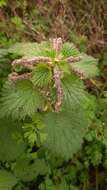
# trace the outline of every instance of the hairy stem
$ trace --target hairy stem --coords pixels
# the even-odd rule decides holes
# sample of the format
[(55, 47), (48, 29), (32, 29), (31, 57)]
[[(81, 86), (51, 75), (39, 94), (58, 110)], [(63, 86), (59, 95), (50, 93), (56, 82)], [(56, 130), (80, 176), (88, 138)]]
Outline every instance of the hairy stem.
[(14, 72), (12, 73), (8, 76), (9, 80), (14, 80), (12, 81), (21, 80), (30, 79), (31, 77), (31, 73), (26, 73), (19, 75), (16, 73)]
[(22, 59), (24, 58), (15, 60), (12, 62), (12, 66), (17, 65), (35, 65), (41, 63), (47, 63), (47, 64), (51, 62), (51, 59), (49, 57), (39, 56), (38, 57), (34, 57), (29, 59)]
[(61, 83), (61, 78), (60, 80), (61, 76), (61, 73), (57, 65), (55, 65), (54, 69), (53, 67), (54, 80), (55, 86), (57, 90), (57, 99), (55, 105), (55, 111), (58, 112), (60, 111), (61, 103), (62, 103), (62, 99), (64, 94), (63, 89)]
[(66, 57), (65, 61), (70, 64), (77, 62), (79, 62), (82, 58), (82, 56), (75, 57), (71, 56), (67, 58)]

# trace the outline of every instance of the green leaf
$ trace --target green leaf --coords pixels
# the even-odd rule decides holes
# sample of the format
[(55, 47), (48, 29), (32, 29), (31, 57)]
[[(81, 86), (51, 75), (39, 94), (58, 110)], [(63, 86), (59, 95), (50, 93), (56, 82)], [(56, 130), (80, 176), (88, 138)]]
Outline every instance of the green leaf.
[(74, 44), (66, 42), (67, 43), (64, 43), (61, 51), (62, 55), (66, 58), (66, 57), (75, 56), (73, 57), (78, 56), (80, 55), (80, 53), (77, 48), (76, 48)]
[(26, 80), (22, 80), (24, 81), (18, 81), (15, 83), (11, 82), (7, 82), (4, 86), (2, 93), (1, 102), (0, 117), (8, 116), (6, 117), (12, 116), (12, 118), (16, 118), (20, 119), (21, 118), (25, 118), (28, 114), (28, 116), (32, 116), (37, 110), (37, 109), (42, 107), (43, 103), (44, 102), (42, 97), (40, 93), (35, 89), (33, 87), (31, 82)]
[(48, 56), (52, 57), (51, 56), (53, 57), (55, 53), (53, 51), (53, 53), (48, 50), (50, 50), (49, 47), (49, 43), (47, 42), (43, 42), (39, 44), (40, 43), (30, 42), (23, 42), (21, 43), (17, 43), (12, 46), (8, 49), (8, 52), (14, 54), (19, 55), (24, 57), (22, 58), (31, 58), (35, 56)]
[(80, 52), (86, 52), (87, 51), (88, 41), (87, 37), (84, 35), (78, 35), (72, 32), (71, 35), (71, 39), (74, 44), (77, 44), (75, 45), (79, 48)]
[(62, 178), (62, 180), (60, 184), (56, 184), (56, 186), (51, 179), (47, 177), (45, 180), (45, 184), (41, 183), (43, 184), (40, 184), (39, 189), (42, 190), (69, 190), (69, 187), (66, 181), (64, 181), (66, 180)]
[(12, 190), (13, 187), (17, 184), (18, 180), (15, 176), (12, 175), (12, 173), (8, 172), (5, 170), (0, 170), (0, 190)]
[(64, 92), (64, 94), (63, 105), (71, 108), (76, 106), (74, 105), (77, 104), (78, 104), (78, 106), (82, 105), (82, 107), (87, 100), (86, 91), (85, 93), (85, 88), (82, 81), (76, 76), (74, 75), (65, 75), (63, 79), (62, 80), (62, 84)]
[(39, 64), (41, 65), (37, 65), (34, 70), (33, 73), (32, 82), (35, 83), (33, 84), (38, 86), (41, 87), (45, 87), (49, 85), (51, 83), (52, 79), (52, 72), (48, 65), (44, 64)]
[(47, 113), (44, 118), (44, 123), (45, 121), (46, 128), (44, 129), (47, 134), (47, 139), (45, 143), (44, 144), (45, 148), (47, 149), (55, 156), (61, 157), (65, 159), (69, 159), (72, 158), (73, 154), (77, 152), (81, 147), (81, 146), (83, 139), (84, 136), (87, 130), (88, 124), (85, 113), (82, 109), (78, 104), (75, 104), (75, 108), (73, 105), (72, 109), (68, 106), (66, 109), (59, 113)]
[(14, 168), (14, 172), (15, 176), (23, 181), (32, 181), (32, 180), (37, 178), (38, 175), (46, 175), (48, 171), (48, 168), (44, 160), (43, 159), (39, 159), (33, 160), (27, 158), (23, 159), (25, 158), (19, 160), (18, 159)]
[(59, 184), (55, 186), (55, 190), (69, 190), (69, 187), (66, 181), (63, 179), (61, 183), (62, 184)]
[(4, 8), (2, 7), (6, 6), (7, 2), (7, 0), (0, 0), (0, 8)]
[(44, 41), (40, 43), (39, 46), (41, 50), (42, 54), (42, 56), (51, 57), (51, 58), (55, 58), (56, 54), (56, 52), (52, 47), (51, 43), (47, 42), (48, 41)]
[(24, 30), (24, 25), (22, 20), (21, 17), (17, 16), (13, 16), (15, 17), (11, 17), (11, 21), (15, 26), (17, 28), (21, 31), (22, 30)]
[(1, 58), (6, 56), (8, 52), (7, 49), (0, 48), (0, 60)]
[(38, 45), (38, 43), (24, 42), (20, 43), (17, 43), (13, 45), (13, 46), (9, 48), (8, 52), (14, 54), (22, 56), (25, 58), (29, 58), (40, 55), (40, 49)]
[(59, 67), (61, 71), (65, 74), (71, 74), (71, 66), (70, 65), (65, 62), (67, 61), (60, 61)]
[(44, 129), (47, 134), (47, 139), (44, 145), (50, 152), (59, 157), (64, 157), (62, 158), (68, 159), (72, 157), (74, 153), (78, 151), (81, 146), (83, 138), (88, 127), (88, 124), (89, 120), (87, 116), (87, 112), (88, 111), (84, 110), (86, 102), (87, 102), (87, 98), (86, 94), (84, 90), (84, 86), (82, 82), (78, 77), (69, 75), (67, 75), (62, 79), (62, 83), (64, 91), (64, 96), (62, 108), (62, 111), (58, 113), (47, 113), (44, 118), (44, 123), (45, 121), (46, 128)]
[(77, 62), (71, 64), (71, 68), (75, 71), (80, 72), (78, 73), (83, 73), (83, 76), (87, 77), (85, 78), (90, 78), (95, 76), (99, 74), (99, 71), (97, 66), (98, 60), (90, 56), (84, 55), (83, 56), (83, 57), (81, 61)]
[(15, 160), (21, 155), (22, 155), (26, 147), (25, 143), (24, 143), (21, 129), (20, 125), (18, 123), (10, 121), (11, 120), (4, 119), (0, 120), (0, 160), (4, 162), (7, 161), (11, 161)]

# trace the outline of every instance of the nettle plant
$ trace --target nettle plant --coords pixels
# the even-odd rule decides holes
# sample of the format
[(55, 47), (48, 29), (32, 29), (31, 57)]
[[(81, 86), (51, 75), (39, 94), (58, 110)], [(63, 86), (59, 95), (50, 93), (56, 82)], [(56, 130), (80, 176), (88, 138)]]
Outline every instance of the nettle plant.
[[(12, 72), (9, 74), (8, 79), (3, 86), (0, 99), (0, 118), (1, 116), (0, 125), (0, 161), (5, 162), (5, 161), (9, 162), (17, 160), (15, 167), (12, 166), (15, 176), (19, 178), (23, 181), (30, 181), (38, 175), (47, 172), (46, 167), (42, 159), (35, 161), (32, 166), (28, 167), (29, 161), (22, 158), (22, 152), (32, 153), (34, 157), (42, 156), (44, 151), (44, 157), (47, 155), (52, 157), (60, 158), (66, 161), (72, 158), (72, 157), (80, 148), (91, 120), (91, 112), (89, 95), (85, 89), (84, 79), (92, 78), (98, 74), (97, 61), (96, 59), (83, 53), (80, 53), (78, 49), (71, 43), (62, 43), (62, 38), (57, 38), (50, 41), (51, 42), (33, 43), (18, 43), (8, 49), (8, 52), (20, 56), (20, 59), (15, 59), (12, 63)], [(1, 170), (0, 177), (3, 175), (8, 177), (7, 171)], [(16, 177), (14, 182), (11, 186), (17, 183)]]

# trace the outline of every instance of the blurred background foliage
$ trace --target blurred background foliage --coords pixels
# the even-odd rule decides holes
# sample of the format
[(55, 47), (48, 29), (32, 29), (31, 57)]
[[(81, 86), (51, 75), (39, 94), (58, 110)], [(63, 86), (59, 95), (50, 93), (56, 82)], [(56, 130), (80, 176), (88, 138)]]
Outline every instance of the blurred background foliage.
[(15, 1), (9, 0), (0, 0), (0, 28), (1, 34), (9, 38), (15, 39), (20, 41), (21, 40), (28, 40), (39, 41), (56, 36), (60, 36), (66, 40), (74, 40), (78, 43), (78, 39), (74, 39), (74, 34), (81, 35), (80, 40), (85, 43), (88, 37), (89, 43), (88, 44), (89, 48), (101, 47), (105, 44), (104, 40), (107, 36), (107, 30), (106, 32), (107, 26), (107, 4), (106, 0), (89, 0), (91, 1), (83, 0), (53, 0), (14, 0)]
[[(99, 62), (100, 75), (97, 79), (93, 80), (88, 80), (84, 81), (87, 87), (87, 89), (92, 95), (93, 102), (93, 106), (96, 111), (96, 114), (93, 120), (93, 123), (90, 129), (85, 138), (85, 142), (79, 154), (75, 156), (73, 160), (59, 168), (55, 169), (53, 176), (53, 180), (62, 178), (62, 176), (70, 183), (71, 181), (74, 186), (69, 189), (74, 190), (107, 190), (107, 0), (38, 0), (0, 0), (0, 47), (5, 48), (10, 46), (14, 43), (18, 41), (36, 41), (38, 42), (55, 37), (62, 37), (64, 41), (70, 41), (74, 42), (79, 49), (98, 58)], [(8, 57), (5, 53), (5, 49), (0, 52), (0, 87), (4, 83), (5, 79), (8, 74), (10, 70), (9, 64), (14, 57)], [(29, 185), (33, 190), (36, 186), (35, 183)], [(18, 190), (18, 187), (14, 188)]]

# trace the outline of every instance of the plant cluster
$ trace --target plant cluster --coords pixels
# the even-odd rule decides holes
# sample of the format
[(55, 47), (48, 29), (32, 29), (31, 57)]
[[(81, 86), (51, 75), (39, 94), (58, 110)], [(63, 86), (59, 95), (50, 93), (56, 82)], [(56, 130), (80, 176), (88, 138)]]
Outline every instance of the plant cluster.
[[(55, 190), (59, 189), (63, 190), (75, 190), (79, 188), (84, 190), (89, 187), (84, 178), (89, 174), (86, 175), (90, 164), (95, 165), (101, 161), (102, 157), (102, 148), (106, 143), (105, 129), (103, 128), (99, 131), (100, 139), (96, 139), (96, 128), (92, 129), (92, 133), (88, 133), (89, 126), (92, 125), (92, 120), (96, 120), (95, 112), (96, 104), (96, 99), (86, 91), (86, 88), (84, 82), (99, 74), (97, 66), (98, 60), (84, 53), (82, 53), (71, 43), (66, 42), (63, 44), (61, 38), (57, 38), (50, 41), (52, 42), (30, 43), (18, 43), (9, 48), (1, 51), (1, 58), (9, 58), (5, 62), (12, 61), (11, 68), (9, 67), (10, 63), (6, 64), (6, 75), (2, 77), (2, 81), (0, 97), (0, 161), (0, 190), (25, 190), (29, 189), (50, 190)], [(102, 142), (102, 138), (104, 138), (101, 147), (101, 153), (97, 152), (96, 148), (94, 144), (94, 140)], [(96, 151), (95, 162), (92, 157), (92, 148), (90, 151), (90, 143)], [(79, 151), (83, 142), (84, 137), (86, 142), (85, 150), (79, 153)], [(81, 171), (81, 174), (79, 178), (77, 176)], [(77, 186), (79, 181), (81, 186)], [(103, 121), (103, 115), (100, 116)], [(82, 159), (84, 164), (81, 164)]]

